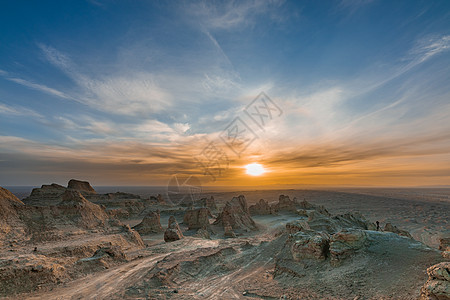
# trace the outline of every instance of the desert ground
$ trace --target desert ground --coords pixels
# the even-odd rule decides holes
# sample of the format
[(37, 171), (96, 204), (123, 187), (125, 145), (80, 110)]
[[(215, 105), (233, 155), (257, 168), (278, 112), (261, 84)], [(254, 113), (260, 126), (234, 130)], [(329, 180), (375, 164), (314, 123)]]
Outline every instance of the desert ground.
[(164, 194), (150, 194), (144, 189), (136, 190), (136, 194), (91, 187), (88, 182), (72, 180), (66, 186), (52, 184), (33, 189), (31, 193), (21, 190), (15, 191), (22, 201), (6, 189), (1, 189), (0, 240), (0, 297), (7, 299), (419, 299), (449, 299), (450, 189), (381, 189), (209, 191), (193, 196), (180, 194), (176, 199)]

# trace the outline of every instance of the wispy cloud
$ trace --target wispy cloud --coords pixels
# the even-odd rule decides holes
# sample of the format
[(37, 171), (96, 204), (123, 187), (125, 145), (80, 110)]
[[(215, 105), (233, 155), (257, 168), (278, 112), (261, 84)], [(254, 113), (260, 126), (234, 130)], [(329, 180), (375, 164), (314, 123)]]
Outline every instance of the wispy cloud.
[(189, 10), (195, 17), (197, 21), (200, 21), (205, 28), (212, 29), (230, 29), (250, 25), (255, 22), (255, 17), (265, 14), (272, 11), (273, 13), (273, 8), (279, 7), (284, 1), (275, 1), (229, 1), (219, 4), (208, 1), (203, 1), (192, 4)]
[(35, 111), (28, 108), (23, 107), (19, 106), (11, 106), (1, 103), (0, 104), (0, 114), (2, 114), (12, 116), (29, 116), (39, 118), (43, 118), (43, 116)]
[(440, 36), (430, 36), (422, 38), (418, 40), (415, 46), (409, 51), (408, 56), (404, 59), (410, 61), (408, 65), (404, 68), (409, 69), (417, 65), (422, 63), (436, 55), (446, 51), (450, 51), (450, 35), (444, 35)]
[(0, 76), (1, 76), (5, 79), (27, 87), (33, 89), (43, 92), (47, 94), (66, 99), (72, 99), (72, 98), (63, 92), (47, 86), (29, 81), (24, 79), (15, 77), (10, 75), (6, 71), (0, 70)]

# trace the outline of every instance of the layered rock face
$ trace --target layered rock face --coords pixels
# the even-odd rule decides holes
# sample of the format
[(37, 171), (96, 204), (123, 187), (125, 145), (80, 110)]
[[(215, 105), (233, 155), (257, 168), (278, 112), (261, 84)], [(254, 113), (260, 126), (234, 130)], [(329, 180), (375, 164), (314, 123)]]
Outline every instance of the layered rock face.
[(331, 259), (331, 265), (337, 265), (342, 260), (350, 256), (360, 249), (364, 247), (367, 240), (367, 236), (365, 231), (358, 229), (343, 229), (343, 230), (333, 235), (330, 240), (330, 248), (329, 248)]
[(2, 244), (2, 240), (9, 240), (13, 239), (18, 238), (24, 235), (25, 230), (25, 226), (17, 212), (17, 209), (24, 206), (24, 203), (8, 190), (0, 187), (0, 245)]
[(412, 237), (409, 232), (400, 229), (390, 223), (387, 223), (384, 228), (384, 231), (396, 233), (396, 234), (410, 238), (412, 238)]
[(257, 230), (256, 224), (250, 215), (246, 200), (244, 196), (240, 195), (239, 197), (234, 197), (231, 201), (227, 202), (221, 213), (219, 215), (214, 223), (216, 225), (221, 225), (224, 227), (227, 225), (231, 226), (233, 230), (237, 229), (246, 231), (253, 230)]
[(290, 199), (289, 196), (281, 195), (279, 197), (279, 201), (277, 204), (273, 205), (272, 210), (275, 212), (285, 211), (294, 212), (297, 210), (295, 201)]
[(161, 225), (160, 220), (160, 213), (159, 211), (153, 212), (155, 211), (151, 211), (143, 218), (142, 222), (132, 228), (136, 230), (141, 234), (149, 234), (160, 233), (164, 231)]
[(329, 251), (329, 245), (330, 239), (329, 235), (325, 233), (312, 231), (306, 232), (299, 231), (291, 235), (290, 237), (292, 245), (291, 248), (291, 252), (294, 260), (299, 261), (305, 259), (309, 259), (324, 260), (327, 258)]
[(167, 242), (171, 242), (182, 239), (184, 237), (178, 223), (177, 222), (174, 216), (170, 216), (168, 223), (168, 227), (165, 232), (164, 235), (164, 241)]
[(193, 206), (196, 207), (205, 208), (209, 209), (210, 212), (214, 212), (217, 211), (217, 206), (216, 204), (213, 196), (212, 196), (209, 198), (205, 197), (193, 202)]
[(165, 200), (164, 199), (161, 194), (156, 195), (158, 196), (150, 196), (149, 200), (154, 203), (159, 204), (166, 204)]
[(43, 206), (48, 205), (55, 205), (61, 201), (61, 197), (67, 189), (59, 184), (54, 183), (50, 185), (42, 185), (41, 188), (34, 188), (31, 193), (29, 197), (25, 198), (24, 201), (27, 205)]
[(420, 299), (425, 300), (446, 300), (450, 299), (450, 262), (441, 262), (441, 263), (434, 265), (427, 269), (427, 273), (429, 277), (428, 281), (424, 285), (421, 290), (421, 295)]
[(440, 241), (439, 250), (443, 251), (442, 252), (442, 256), (445, 258), (450, 259), (450, 238), (441, 238)]
[(64, 213), (64, 217), (68, 219), (78, 226), (83, 228), (92, 229), (96, 228), (96, 227), (105, 225), (106, 222), (109, 217), (108, 216), (104, 209), (103, 209), (98, 205), (91, 202), (85, 199), (81, 192), (77, 190), (67, 190), (62, 196), (62, 200), (58, 206)]
[(322, 206), (317, 206), (310, 203), (305, 200), (300, 202), (295, 198), (292, 201), (289, 196), (284, 195), (280, 195), (279, 200), (276, 204), (270, 205), (266, 200), (262, 199), (257, 203), (249, 207), (249, 210), (252, 215), (264, 215), (275, 214), (285, 212), (293, 212), (303, 216), (307, 216), (307, 212), (316, 211), (323, 215), (330, 216), (329, 212)]
[(260, 199), (259, 202), (249, 207), (249, 211), (251, 215), (267, 215), (272, 214), (272, 210), (271, 207), (268, 202), (263, 199)]
[(75, 190), (81, 192), (83, 196), (93, 196), (97, 194), (96, 192), (88, 182), (71, 179), (68, 183), (67, 188), (58, 184), (54, 183), (50, 185), (42, 185), (41, 188), (37, 188), (33, 189), (29, 197), (24, 199), (24, 203), (28, 205), (39, 206), (49, 206), (58, 205), (62, 199), (62, 195), (68, 190)]
[(90, 183), (86, 181), (83, 181), (72, 179), (68, 182), (68, 189), (73, 189), (79, 191), (83, 193), (92, 194), (96, 194), (96, 192), (90, 184)]
[[(369, 244), (369, 235), (375, 241), (383, 236), (391, 234), (391, 233), (374, 232), (375, 225), (366, 220), (363, 216), (358, 213), (351, 214), (349, 213), (335, 216), (331, 216), (323, 207), (316, 207), (303, 200), (301, 205), (304, 209), (299, 211), (300, 219), (286, 223), (286, 231), (289, 237), (286, 244), (294, 261), (299, 261), (307, 259), (320, 260), (329, 260), (332, 266), (338, 266), (342, 261), (367, 248)], [(397, 232), (402, 232), (399, 228)]]
[(187, 225), (188, 226), (188, 230), (195, 229), (201, 229), (199, 228), (206, 229), (206, 230), (210, 229), (209, 217), (213, 217), (212, 216), (208, 208), (198, 208), (200, 209), (195, 209), (187, 210), (184, 216), (183, 223)]

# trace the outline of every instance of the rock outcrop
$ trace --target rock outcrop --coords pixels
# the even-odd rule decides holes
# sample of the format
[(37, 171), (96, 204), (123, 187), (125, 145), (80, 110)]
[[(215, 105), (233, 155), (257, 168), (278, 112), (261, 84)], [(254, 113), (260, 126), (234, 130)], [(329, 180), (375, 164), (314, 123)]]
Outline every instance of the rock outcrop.
[(159, 194), (155, 196), (150, 196), (149, 201), (150, 199), (150, 202), (157, 204), (166, 204), (166, 203), (162, 195), (160, 194)]
[(178, 223), (177, 222), (174, 216), (170, 216), (168, 223), (168, 227), (165, 232), (164, 235), (164, 241), (167, 242), (171, 242), (179, 240), (183, 238), (184, 237)]
[(310, 231), (304, 232), (300, 231), (289, 236), (292, 241), (291, 252), (294, 260), (298, 261), (306, 259), (325, 260), (329, 253), (329, 249), (330, 237), (328, 234), (320, 232)]
[(66, 187), (54, 183), (50, 185), (42, 185), (41, 188), (34, 188), (29, 196), (22, 201), (28, 205), (40, 206), (53, 205), (57, 205), (61, 200), (61, 196), (66, 191)]
[(48, 185), (42, 185), (41, 188), (34, 188), (29, 196), (23, 200), (25, 204), (29, 205), (38, 206), (55, 206), (59, 204), (62, 199), (62, 195), (68, 190), (75, 190), (80, 192), (83, 196), (88, 197), (86, 196), (95, 197), (88, 199), (94, 201), (101, 197), (96, 192), (92, 187), (87, 181), (82, 181), (71, 179), (68, 183), (67, 188), (61, 185), (55, 183)]
[(287, 196), (283, 195), (280, 195), (279, 198), (279, 202), (272, 206), (272, 210), (275, 212), (283, 212), (281, 211), (290, 212), (296, 212), (297, 208), (296, 207), (296, 203)]
[(89, 229), (93, 229), (104, 225), (109, 217), (105, 210), (98, 205), (91, 202), (85, 199), (81, 192), (77, 190), (68, 190), (62, 195), (62, 200), (57, 207), (62, 211), (64, 218), (68, 219), (74, 224), (80, 227)]
[(222, 225), (224, 228), (226, 224), (227, 225), (231, 226), (233, 230), (242, 230), (244, 231), (257, 230), (256, 224), (250, 215), (245, 197), (242, 195), (233, 198), (231, 201), (227, 202), (221, 213), (219, 215), (213, 225)]
[(68, 189), (71, 189), (79, 191), (83, 193), (92, 194), (96, 194), (96, 192), (90, 184), (90, 183), (86, 181), (83, 181), (72, 179), (68, 182)]
[(268, 202), (263, 199), (260, 199), (259, 202), (249, 207), (249, 211), (251, 215), (268, 215), (272, 213), (272, 211), (271, 207)]
[(384, 231), (391, 232), (395, 233), (401, 236), (406, 236), (404, 237), (412, 238), (412, 237), (409, 232), (400, 229), (390, 223), (387, 223), (384, 228)]
[(141, 234), (153, 234), (160, 233), (164, 231), (161, 225), (160, 220), (160, 214), (159, 210), (157, 211), (151, 211), (143, 218), (142, 222), (132, 228), (136, 230)]
[(224, 237), (229, 238), (234, 238), (236, 237), (236, 233), (233, 230), (232, 226), (229, 224), (225, 224), (224, 227)]
[(425, 300), (446, 300), (450, 299), (450, 262), (442, 262), (432, 266), (427, 269), (427, 273), (429, 277), (428, 281), (424, 285), (421, 290), (421, 295), (420, 299)]
[(194, 236), (195, 237), (206, 239), (211, 239), (211, 237), (209, 231), (205, 229), (201, 228), (199, 229), (198, 230)]
[(18, 238), (24, 235), (24, 225), (17, 211), (18, 208), (24, 206), (24, 203), (8, 190), (0, 187), (0, 245), (2, 244), (1, 240), (9, 240)]
[(187, 210), (184, 216), (183, 223), (184, 224), (188, 226), (188, 230), (195, 229), (200, 229), (200, 228), (208, 230), (210, 229), (210, 226), (209, 217), (213, 217), (212, 216), (208, 208), (200, 208), (196, 209), (193, 209)]
[(331, 265), (338, 265), (340, 261), (350, 256), (360, 249), (362, 249), (365, 245), (367, 238), (365, 231), (358, 229), (344, 229), (339, 232), (333, 235), (330, 240), (330, 246), (329, 248), (331, 260)]
[(440, 241), (439, 250), (443, 251), (442, 252), (442, 256), (445, 258), (450, 259), (450, 238), (441, 238)]

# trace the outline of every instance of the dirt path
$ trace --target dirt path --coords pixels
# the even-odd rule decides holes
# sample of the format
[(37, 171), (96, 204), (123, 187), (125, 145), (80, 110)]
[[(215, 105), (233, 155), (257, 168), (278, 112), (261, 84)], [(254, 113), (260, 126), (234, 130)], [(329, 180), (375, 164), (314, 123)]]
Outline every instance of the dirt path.
[(25, 299), (107, 299), (118, 292), (122, 290), (132, 283), (141, 279), (151, 267), (152, 268), (157, 261), (163, 258), (169, 254), (162, 254), (160, 255), (154, 256), (130, 262), (113, 269), (108, 270), (98, 274), (94, 274), (72, 282), (63, 287), (57, 288), (49, 292), (28, 297)]
[[(213, 246), (218, 246), (218, 242), (214, 241), (200, 241), (191, 240), (187, 241), (181, 241), (175, 245), (178, 251), (167, 251), (163, 254), (154, 255), (129, 262), (114, 268), (110, 269), (78, 279), (63, 286), (48, 292), (39, 293), (32, 295), (26, 295), (23, 299), (56, 299), (60, 300), (67, 299), (109, 299), (123, 291), (128, 287), (140, 281), (157, 262), (174, 253), (186, 252), (201, 248), (207, 248)], [(168, 248), (171, 246), (167, 244), (163, 246)]]

